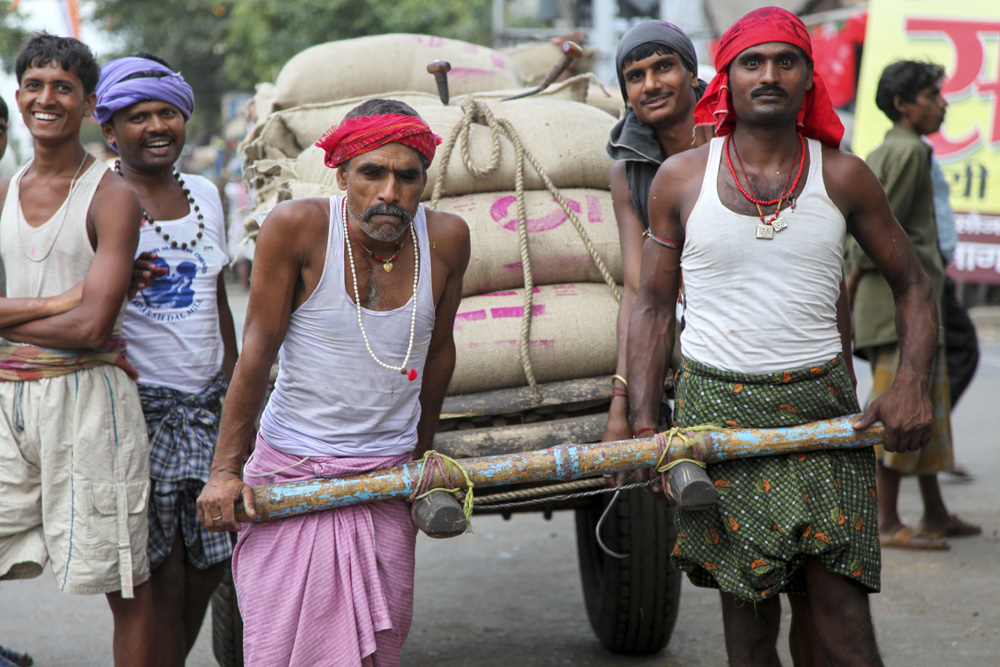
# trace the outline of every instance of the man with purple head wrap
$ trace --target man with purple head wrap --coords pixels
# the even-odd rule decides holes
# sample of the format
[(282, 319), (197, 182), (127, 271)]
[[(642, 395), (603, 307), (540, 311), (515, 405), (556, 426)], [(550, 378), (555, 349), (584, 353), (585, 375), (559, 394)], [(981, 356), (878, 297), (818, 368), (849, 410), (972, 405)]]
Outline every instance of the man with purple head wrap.
[(96, 90), (98, 98), (94, 113), (95, 119), (103, 125), (109, 122), (115, 113), (137, 103), (154, 99), (171, 104), (176, 107), (187, 122), (194, 111), (194, 97), (192, 89), (179, 72), (175, 72), (163, 63), (141, 54), (112, 61), (101, 67), (101, 76)]
[(224, 216), (216, 185), (201, 176), (180, 173), (174, 168), (186, 141), (186, 123), (194, 109), (193, 92), (182, 76), (153, 55), (142, 53), (108, 62), (101, 70), (95, 113), (108, 143), (121, 155), (114, 168), (139, 194), (144, 207), (138, 250), (151, 259), (150, 270), (160, 274), (128, 303), (123, 326), (132, 361), (139, 373), (139, 392), (150, 441), (149, 559), (156, 617), (156, 649), (158, 665), (182, 665), (197, 636), (210, 598), (227, 567), (232, 550), (228, 535), (206, 531), (198, 521), (195, 502), (208, 476), (217, 438), (222, 399), (237, 357), (234, 327), (221, 272), (228, 262)]

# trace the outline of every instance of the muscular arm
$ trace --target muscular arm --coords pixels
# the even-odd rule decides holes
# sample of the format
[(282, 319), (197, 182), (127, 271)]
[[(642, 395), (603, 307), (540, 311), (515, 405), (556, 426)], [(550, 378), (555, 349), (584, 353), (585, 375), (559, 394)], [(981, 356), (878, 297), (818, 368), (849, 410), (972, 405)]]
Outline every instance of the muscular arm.
[[(642, 233), (644, 228), (632, 204), (627, 183), (624, 163), (618, 162), (611, 169), (611, 191), (618, 228), (624, 278), (624, 287), (617, 317), (617, 353), (616, 374), (627, 378), (627, 346), (630, 316), (638, 294), (643, 247)], [(624, 396), (613, 396), (611, 401), (607, 423), (602, 440), (609, 441), (627, 439), (633, 435), (629, 423), (629, 398)]]
[[(415, 460), (422, 457), (432, 446), (445, 393), (454, 370), (456, 354), (453, 332), (455, 318), (462, 296), (462, 281), (470, 258), (470, 240), (468, 228), (465, 222), (458, 216), (428, 212), (428, 230), (430, 239), (438, 247), (432, 251), (432, 255), (444, 282), (444, 286), (436, 305), (434, 327), (425, 364), (420, 396), (421, 416), (417, 427), (418, 441), (413, 454)], [(435, 223), (432, 230), (431, 219)]]
[(234, 322), (231, 310), (228, 301), (224, 279), (221, 272), (218, 277), (217, 290), (217, 303), (220, 331), (222, 338), (224, 352), (222, 366), (222, 370), (227, 380), (231, 382), (238, 355)]
[[(628, 325), (627, 360), (632, 426), (635, 432), (656, 427), (664, 373), (672, 351), (676, 324), (676, 304), (679, 287), (681, 251), (664, 247), (650, 238), (643, 243), (641, 271), (638, 292)], [(703, 151), (697, 149), (672, 157), (662, 164), (653, 180), (649, 204), (650, 232), (658, 237), (682, 243), (684, 235), (682, 216), (686, 214), (687, 175), (703, 172)]]
[[(310, 258), (310, 249), (321, 248), (318, 254), (322, 259), (325, 246), (315, 234), (325, 234), (326, 216), (308, 199), (279, 205), (268, 216), (258, 236), (254, 265), (254, 273), (244, 329), (242, 350), (234, 370), (224, 406), (217, 445), (210, 477), (198, 500), (199, 518), (208, 529), (218, 532), (240, 530), (240, 525), (234, 520), (234, 502), (242, 498), (248, 515), (255, 516), (252, 491), (241, 479), (241, 468), (247, 457), (254, 437), (256, 421), (266, 392), (269, 371), (286, 332), (303, 271)], [(211, 516), (223, 516), (222, 521), (212, 521)]]
[(886, 196), (878, 180), (865, 163), (855, 156), (830, 151), (830, 160), (824, 153), (824, 174), (831, 197), (846, 215), (849, 230), (891, 287), (896, 308), (895, 321), (900, 350), (900, 362), (895, 381), (888, 391), (872, 403), (855, 426), (862, 429), (879, 419), (887, 428), (885, 446), (888, 451), (914, 451), (929, 439), (933, 422), (928, 394), (929, 378), (938, 336), (937, 312), (931, 285), (905, 233), (893, 214)]
[(133, 259), (138, 241), (141, 206), (135, 192), (117, 177), (106, 174), (92, 200), (88, 216), (88, 222), (96, 239), (95, 255), (82, 286), (82, 295), (78, 305), (60, 314), (33, 320), (16, 326), (0, 329), (0, 336), (21, 342), (51, 348), (98, 348), (109, 338), (125, 297), (132, 273)]

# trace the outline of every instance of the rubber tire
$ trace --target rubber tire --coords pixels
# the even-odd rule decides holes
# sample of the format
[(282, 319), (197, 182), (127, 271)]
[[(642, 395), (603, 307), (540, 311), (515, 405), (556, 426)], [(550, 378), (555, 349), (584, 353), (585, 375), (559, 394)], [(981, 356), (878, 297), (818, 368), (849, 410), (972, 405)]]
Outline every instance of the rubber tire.
[(663, 649), (668, 643), (678, 616), (681, 587), (681, 574), (668, 559), (675, 545), (674, 505), (653, 496), (643, 488), (620, 493), (616, 503), (605, 519), (601, 532), (603, 543), (613, 552), (630, 554), (626, 559), (613, 558), (600, 549), (594, 532), (601, 515), (613, 495), (603, 495), (589, 507), (576, 510), (577, 543), (583, 592), (590, 623), (602, 646), (610, 652), (623, 655), (651, 655)]
[(212, 599), (212, 637), (213, 653), (220, 667), (244, 667), (243, 650), (243, 624), (238, 607), (231, 569), (227, 568), (222, 580), (214, 592)]

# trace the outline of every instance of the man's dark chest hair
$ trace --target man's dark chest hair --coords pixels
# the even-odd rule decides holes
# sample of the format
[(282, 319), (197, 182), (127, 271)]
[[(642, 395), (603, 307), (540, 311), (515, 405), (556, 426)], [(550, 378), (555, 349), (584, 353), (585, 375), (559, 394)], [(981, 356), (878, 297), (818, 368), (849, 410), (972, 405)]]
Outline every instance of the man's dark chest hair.
[[(381, 311), (395, 310), (405, 305), (413, 293), (414, 260), (412, 247), (408, 242), (400, 253), (400, 257), (393, 264), (391, 272), (385, 271), (382, 262), (354, 253), (355, 274), (357, 278), (358, 293), (362, 307), (372, 310)], [(350, 261), (345, 256), (345, 287), (349, 296), (354, 299), (354, 280), (351, 275)]]
[[(749, 180), (749, 187), (739, 166), (734, 164), (744, 190), (757, 200), (768, 201), (777, 199), (792, 185), (798, 172), (798, 161), (796, 161), (790, 173), (786, 171), (756, 177), (750, 169), (746, 169)], [(717, 189), (720, 200), (726, 208), (736, 213), (744, 215), (759, 216), (761, 211), (767, 214), (773, 214), (776, 209), (776, 205), (758, 207), (740, 191), (727, 165), (723, 155), (717, 178)], [(809, 155), (807, 153), (802, 169), (802, 174), (795, 189), (791, 194), (791, 198), (799, 197), (805, 185), (810, 165)], [(783, 211), (792, 205), (786, 198), (780, 205)]]

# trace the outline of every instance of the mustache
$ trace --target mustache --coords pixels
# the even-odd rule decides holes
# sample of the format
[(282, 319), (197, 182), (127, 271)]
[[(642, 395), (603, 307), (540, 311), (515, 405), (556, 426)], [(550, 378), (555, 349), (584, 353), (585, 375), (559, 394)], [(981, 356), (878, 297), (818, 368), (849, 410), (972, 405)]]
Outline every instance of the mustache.
[(162, 133), (158, 133), (156, 134), (152, 134), (146, 135), (143, 139), (143, 145), (153, 142), (163, 140), (173, 141), (175, 138), (172, 134)]
[(370, 207), (365, 211), (362, 217), (363, 222), (368, 223), (375, 216), (394, 216), (400, 218), (405, 225), (408, 225), (411, 221), (412, 216), (409, 212), (395, 205), (384, 204)]
[(751, 97), (758, 97), (763, 95), (776, 94), (784, 97), (788, 97), (787, 91), (779, 86), (775, 85), (764, 85), (754, 89), (751, 93)]

